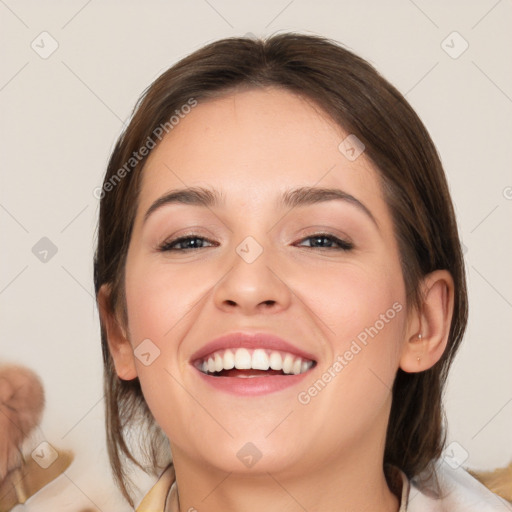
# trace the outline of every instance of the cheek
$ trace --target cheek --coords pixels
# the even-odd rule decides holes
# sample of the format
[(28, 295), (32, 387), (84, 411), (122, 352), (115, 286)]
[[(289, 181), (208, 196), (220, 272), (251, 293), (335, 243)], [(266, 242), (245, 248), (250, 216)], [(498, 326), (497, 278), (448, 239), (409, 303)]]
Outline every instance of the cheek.
[(312, 290), (313, 306), (324, 327), (326, 335), (325, 357), (319, 370), (321, 380), (305, 384), (299, 403), (308, 403), (320, 409), (335, 402), (338, 406), (332, 418), (359, 410), (362, 418), (367, 417), (380, 409), (389, 398), (394, 378), (397, 370), (405, 326), (405, 291), (399, 270), (392, 271), (376, 266), (372, 272), (366, 267), (353, 266), (345, 268), (337, 274), (333, 272), (330, 278), (314, 279), (310, 276), (302, 283)]
[[(187, 410), (187, 418), (192, 418), (195, 413), (194, 404), (190, 402), (190, 398), (179, 383), (182, 379), (180, 375), (179, 358), (180, 341), (186, 334), (188, 315), (201, 295), (205, 293), (208, 281), (204, 282), (204, 290), (199, 288), (200, 276), (189, 272), (171, 270), (168, 266), (151, 262), (147, 257), (138, 259), (136, 255), (127, 262), (126, 279), (126, 299), (128, 312), (130, 339), (137, 356), (137, 345), (145, 346), (150, 355), (150, 360), (145, 362), (137, 357), (135, 362), (144, 397), (157, 422), (165, 431), (169, 431), (169, 423), (173, 424), (177, 419), (168, 412)], [(171, 430), (176, 431), (175, 424)]]
[(132, 337), (132, 341), (135, 345), (143, 339), (148, 338), (154, 341), (158, 345), (162, 345), (163, 339), (168, 340), (174, 337), (179, 330), (178, 325), (194, 307), (201, 295), (205, 293), (208, 285), (208, 280), (202, 280), (199, 272), (180, 271), (180, 269), (171, 269), (164, 264), (154, 264), (146, 262), (140, 264), (134, 263), (127, 272), (126, 287), (126, 295), (130, 333)]
[(329, 328), (327, 332), (332, 347), (338, 351), (346, 349), (347, 342), (357, 339), (363, 343), (369, 339), (381, 334), (387, 336), (401, 332), (403, 325), (403, 314), (399, 313), (404, 310), (405, 290), (402, 282), (400, 271), (394, 272), (381, 267), (368, 268), (356, 265), (347, 266), (338, 271), (323, 275), (306, 275), (301, 283), (302, 295), (309, 296), (319, 318)]

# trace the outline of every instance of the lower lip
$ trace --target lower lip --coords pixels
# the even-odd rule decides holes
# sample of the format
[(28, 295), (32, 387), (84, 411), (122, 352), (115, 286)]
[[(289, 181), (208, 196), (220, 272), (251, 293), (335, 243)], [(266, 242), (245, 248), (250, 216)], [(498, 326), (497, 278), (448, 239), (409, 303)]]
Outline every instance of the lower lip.
[(246, 396), (254, 396), (267, 394), (279, 391), (295, 385), (302, 381), (310, 371), (296, 375), (279, 375), (256, 377), (247, 378), (237, 377), (216, 377), (205, 374), (195, 368), (194, 369), (207, 384), (219, 390), (237, 395)]

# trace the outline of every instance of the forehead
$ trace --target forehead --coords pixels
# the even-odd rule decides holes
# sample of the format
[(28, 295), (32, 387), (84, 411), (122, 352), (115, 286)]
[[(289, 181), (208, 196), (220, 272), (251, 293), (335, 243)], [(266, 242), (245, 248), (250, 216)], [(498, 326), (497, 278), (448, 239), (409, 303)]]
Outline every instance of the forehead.
[(338, 147), (350, 135), (312, 101), (289, 91), (277, 88), (254, 88), (201, 102), (180, 120), (149, 156), (144, 168), (140, 204), (145, 206), (170, 189), (196, 185), (207, 186), (221, 190), (226, 196), (246, 200), (252, 199), (259, 204), (265, 199), (275, 197), (288, 188), (303, 186), (338, 187), (383, 210), (375, 215), (383, 215), (386, 207), (383, 201), (377, 172), (364, 153), (352, 162)]

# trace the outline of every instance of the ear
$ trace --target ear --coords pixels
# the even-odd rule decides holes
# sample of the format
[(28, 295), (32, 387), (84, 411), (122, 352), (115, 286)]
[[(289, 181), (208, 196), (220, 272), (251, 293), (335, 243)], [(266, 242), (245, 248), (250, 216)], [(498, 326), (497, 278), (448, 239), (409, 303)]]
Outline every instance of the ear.
[(132, 346), (129, 340), (127, 332), (122, 323), (117, 317), (116, 313), (111, 309), (110, 302), (110, 297), (111, 291), (109, 285), (102, 285), (98, 293), (97, 299), (100, 317), (106, 333), (109, 350), (114, 362), (116, 372), (119, 378), (123, 380), (131, 380), (137, 377), (136, 367), (134, 359), (134, 355)]
[(452, 275), (446, 270), (437, 270), (425, 276), (422, 282), (423, 301), (419, 309), (415, 309), (409, 319), (406, 334), (406, 340), (402, 350), (399, 367), (406, 372), (420, 372), (431, 368), (442, 356), (447, 346), (453, 313), (454, 301), (454, 285)]

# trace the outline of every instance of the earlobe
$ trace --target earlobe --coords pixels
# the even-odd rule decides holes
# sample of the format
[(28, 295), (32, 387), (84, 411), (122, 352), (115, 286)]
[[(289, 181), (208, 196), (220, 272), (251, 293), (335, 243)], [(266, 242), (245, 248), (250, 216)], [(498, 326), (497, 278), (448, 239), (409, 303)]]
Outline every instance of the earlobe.
[(97, 302), (102, 324), (105, 330), (107, 338), (109, 350), (113, 360), (118, 377), (123, 380), (131, 380), (137, 377), (136, 365), (135, 365), (133, 349), (129, 340), (126, 330), (115, 314), (110, 305), (110, 287), (107, 285), (102, 285), (98, 293)]
[(454, 301), (454, 285), (452, 275), (446, 270), (438, 270), (426, 275), (422, 282), (423, 294), (423, 301), (420, 308), (411, 318), (408, 325), (407, 333), (400, 360), (400, 368), (407, 373), (420, 372), (431, 368), (442, 356), (447, 346), (453, 313)]

